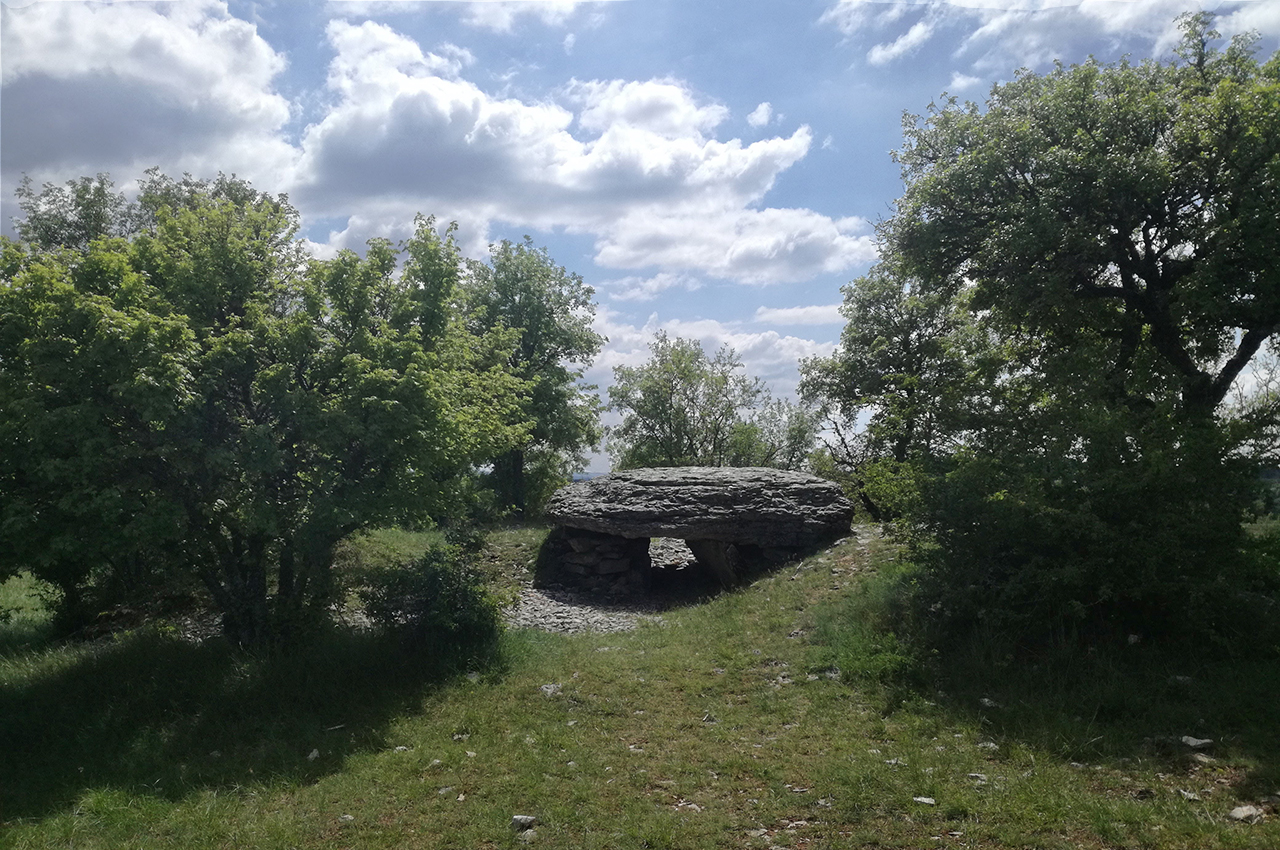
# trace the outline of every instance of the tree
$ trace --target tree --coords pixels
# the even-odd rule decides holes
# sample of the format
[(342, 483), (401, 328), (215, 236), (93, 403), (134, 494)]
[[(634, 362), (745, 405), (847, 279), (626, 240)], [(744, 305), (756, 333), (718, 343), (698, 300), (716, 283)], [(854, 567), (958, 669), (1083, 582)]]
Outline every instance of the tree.
[(424, 218), (404, 249), (409, 258), (397, 276), (399, 252), (384, 240), (373, 240), (364, 259), (347, 250), (329, 262), (309, 259), (294, 239), (298, 216), (285, 199), (258, 192), (232, 177), (208, 185), (187, 183), (182, 206), (156, 205), (153, 226), (124, 238), (91, 240), (86, 247), (6, 243), (0, 302), (0, 436), (10, 448), (0, 459), (0, 569), (31, 569), (75, 597), (94, 572), (116, 573), (128, 564), (155, 563), (196, 572), (223, 613), (224, 631), (239, 645), (258, 645), (294, 634), (300, 625), (328, 610), (333, 547), (346, 535), (379, 523), (425, 521), (451, 506), (465, 476), (524, 437), (519, 413), (526, 386), (503, 365), (510, 334), (476, 336), (449, 312), (457, 249)]
[(1224, 53), (1213, 50), (1209, 13), (1180, 18), (1185, 34), (1175, 63), (1061, 66), (1045, 76), (1026, 72), (993, 91), (986, 110), (951, 101), (908, 123), (904, 148), (898, 155), (908, 189), (886, 231), (889, 250), (901, 257), (905, 272), (946, 293), (972, 286), (975, 310), (989, 310), (1013, 334), (1043, 340), (1040, 357), (1069, 360), (1086, 346), (1093, 361), (1092, 375), (1118, 403), (1147, 405), (1176, 392), (1179, 418), (1208, 422), (1246, 366), (1280, 324), (1280, 54), (1263, 66), (1252, 58), (1254, 37), (1238, 35)]
[(1276, 592), (1276, 564), (1255, 558), (1241, 526), (1256, 497), (1256, 470), (1247, 455), (1275, 433), (1275, 400), (1262, 396), (1233, 415), (1222, 402), (1280, 326), (1280, 55), (1260, 66), (1248, 37), (1237, 37), (1223, 53), (1213, 49), (1209, 15), (1183, 17), (1184, 38), (1176, 62), (1058, 67), (1046, 75), (1022, 71), (1013, 82), (995, 88), (985, 109), (951, 100), (907, 122), (905, 147), (897, 154), (907, 187), (894, 216), (881, 227), (883, 265), (846, 296), (848, 327), (836, 358), (810, 367), (807, 386), (846, 413), (871, 412), (864, 442), (885, 457), (913, 457), (896, 483), (905, 492), (903, 522), (923, 571), (914, 585), (926, 621), (940, 628), (985, 626), (1018, 639), (1168, 630), (1225, 636), (1251, 619), (1239, 610), (1251, 594)]
[(25, 216), (16, 222), (18, 234), (23, 241), (43, 249), (62, 247), (84, 249), (94, 240), (102, 237), (122, 235), (125, 227), (123, 214), (128, 204), (123, 194), (116, 192), (108, 174), (99, 174), (92, 178), (84, 177), (69, 182), (63, 188), (46, 182), (37, 193), (28, 176), (24, 176), (15, 192)]
[(522, 513), (530, 505), (538, 506), (585, 461), (585, 452), (600, 440), (599, 403), (593, 387), (578, 383), (605, 340), (591, 328), (595, 313), (592, 290), (580, 277), (555, 264), (545, 249), (536, 249), (527, 236), (522, 244), (503, 241), (491, 246), (489, 264), (472, 262), (461, 285), (465, 307), (475, 331), (504, 328), (518, 332), (518, 339), (508, 361), (512, 372), (533, 385), (521, 417), (533, 423), (526, 440), (495, 460), (491, 480), (502, 504)]
[(740, 373), (743, 364), (728, 345), (709, 358), (696, 340), (672, 339), (660, 331), (650, 345), (651, 361), (640, 367), (619, 366), (614, 369), (614, 384), (609, 390), (612, 408), (624, 412), (624, 419), (610, 435), (610, 449), (618, 468), (701, 465), (714, 466), (770, 465), (796, 469), (806, 461), (815, 439), (817, 422), (810, 410), (787, 403), (771, 401), (762, 381)]
[(964, 299), (926, 289), (919, 280), (907, 278), (887, 256), (865, 276), (844, 287), (841, 312), (847, 321), (836, 352), (828, 358), (813, 358), (801, 363), (800, 397), (820, 408), (828, 426), (823, 440), (828, 458), (847, 476), (850, 489), (874, 519), (887, 520), (896, 514), (891, 492), (876, 493), (877, 488), (905, 466), (946, 455), (972, 430), (972, 409), (993, 394), (992, 386), (1007, 356), (972, 316)]

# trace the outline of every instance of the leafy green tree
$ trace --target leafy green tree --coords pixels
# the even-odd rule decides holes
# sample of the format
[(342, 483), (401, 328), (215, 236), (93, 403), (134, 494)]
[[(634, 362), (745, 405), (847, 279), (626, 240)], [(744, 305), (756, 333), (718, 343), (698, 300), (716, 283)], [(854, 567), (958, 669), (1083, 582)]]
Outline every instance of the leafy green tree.
[(5, 278), (0, 289), (0, 436), (10, 448), (0, 459), (0, 570), (30, 568), (74, 598), (96, 570), (116, 574), (128, 564), (160, 564), (196, 572), (223, 613), (224, 631), (239, 645), (258, 645), (287, 636), (328, 609), (333, 547), (352, 532), (378, 524), (422, 521), (447, 510), (473, 469), (522, 440), (522, 383), (502, 364), (511, 334), (474, 335), (448, 309), (453, 283), (431, 275), (449, 267), (457, 249), (424, 218), (404, 248), (409, 260), (397, 275), (400, 253), (384, 240), (373, 240), (364, 259), (348, 251), (329, 261), (310, 260), (294, 238), (298, 216), (283, 198), (257, 192), (242, 182), (222, 180), (206, 188), (194, 187), (180, 207), (156, 206), (153, 227), (125, 239), (94, 239), (85, 248), (5, 244)]
[(932, 291), (897, 271), (888, 257), (864, 276), (845, 287), (841, 312), (847, 321), (836, 352), (828, 358), (813, 358), (801, 364), (800, 396), (820, 408), (826, 420), (825, 453), (873, 518), (880, 520), (891, 518), (901, 507), (892, 505), (897, 488), (883, 486), (907, 466), (947, 455), (972, 429), (973, 409), (990, 397), (1007, 354), (974, 319), (963, 299)]
[(908, 188), (886, 230), (888, 246), (901, 258), (904, 272), (948, 293), (972, 286), (974, 307), (1004, 322), (1006, 333), (1038, 339), (1045, 370), (1079, 364), (1082, 351), (1093, 364), (1086, 375), (1120, 404), (1149, 405), (1176, 393), (1179, 418), (1210, 422), (1236, 379), (1280, 325), (1280, 54), (1262, 66), (1253, 57), (1253, 38), (1238, 35), (1224, 52), (1213, 50), (1210, 14), (1184, 16), (1179, 62), (1103, 65), (1092, 61), (1041, 75), (1026, 72), (994, 90), (986, 109), (949, 102), (908, 124), (900, 161)]
[(554, 263), (545, 248), (537, 250), (527, 236), (521, 244), (505, 240), (490, 247), (489, 263), (472, 262), (461, 285), (465, 308), (476, 332), (504, 327), (519, 334), (508, 361), (512, 372), (533, 385), (521, 417), (533, 423), (525, 441), (494, 460), (492, 482), (500, 502), (522, 514), (527, 507), (537, 507), (585, 463), (585, 452), (597, 444), (602, 434), (599, 423), (600, 404), (594, 386), (580, 384), (581, 377), (606, 340), (591, 328), (595, 313), (594, 290), (577, 275)]
[(614, 384), (609, 390), (612, 408), (624, 412), (623, 422), (610, 434), (609, 446), (617, 468), (702, 465), (711, 466), (769, 465), (795, 469), (804, 464), (815, 441), (818, 420), (808, 408), (770, 400), (763, 382), (740, 373), (742, 363), (727, 345), (709, 358), (696, 340), (674, 339), (660, 331), (650, 345), (651, 360), (641, 367), (615, 367)]
[(67, 182), (63, 187), (48, 182), (37, 191), (29, 177), (24, 176), (15, 192), (25, 216), (16, 222), (17, 232), (23, 241), (40, 248), (66, 247), (84, 249), (96, 238), (122, 235), (127, 227), (123, 215), (128, 205), (123, 193), (116, 192), (108, 174), (99, 174), (94, 177), (84, 177)]
[(1276, 592), (1276, 565), (1256, 558), (1241, 528), (1256, 495), (1256, 468), (1247, 457), (1275, 431), (1275, 401), (1263, 394), (1234, 414), (1223, 401), (1280, 326), (1280, 58), (1258, 64), (1247, 36), (1218, 53), (1208, 15), (1182, 18), (1184, 36), (1177, 61), (1059, 66), (1045, 75), (1026, 72), (994, 90), (985, 109), (951, 100), (909, 123), (900, 160), (908, 189), (881, 233), (885, 264), (847, 294), (848, 326), (835, 359), (809, 367), (808, 386), (845, 414), (868, 416), (863, 443), (874, 457), (909, 459), (894, 481), (923, 573), (914, 585), (926, 621), (943, 630), (980, 626), (1022, 640), (1165, 630), (1227, 636), (1254, 619), (1245, 607)]

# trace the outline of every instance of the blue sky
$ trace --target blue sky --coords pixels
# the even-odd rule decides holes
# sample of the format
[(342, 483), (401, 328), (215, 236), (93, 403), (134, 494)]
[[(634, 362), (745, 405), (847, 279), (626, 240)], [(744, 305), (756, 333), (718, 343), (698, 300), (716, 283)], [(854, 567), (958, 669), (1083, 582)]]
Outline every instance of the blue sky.
[(370, 236), (405, 237), (417, 211), (458, 222), (465, 250), (480, 257), (490, 241), (527, 235), (597, 289), (598, 329), (611, 340), (587, 377), (604, 387), (615, 365), (642, 363), (655, 330), (699, 339), (709, 351), (727, 343), (783, 397), (794, 389), (798, 359), (830, 353), (841, 329), (839, 288), (875, 262), (874, 222), (891, 214), (902, 185), (889, 153), (900, 143), (902, 113), (921, 113), (944, 92), (981, 102), (993, 84), (1012, 78), (1019, 68), (1044, 71), (1054, 62), (1171, 56), (1178, 13), (1213, 8), (1224, 35), (1256, 29), (1263, 56), (1276, 51), (1280, 34), (1280, 0), (1198, 3), (1191, 0), (874, 2), (859, 0), (615, 0), (611, 2), (245, 2), (105, 3), (4, 0), (0, 28), (0, 214), (9, 233), (14, 189), (24, 173), (39, 183), (107, 171), (124, 190), (148, 166), (205, 176), (234, 171), (264, 190), (289, 193), (318, 255), (361, 246)]

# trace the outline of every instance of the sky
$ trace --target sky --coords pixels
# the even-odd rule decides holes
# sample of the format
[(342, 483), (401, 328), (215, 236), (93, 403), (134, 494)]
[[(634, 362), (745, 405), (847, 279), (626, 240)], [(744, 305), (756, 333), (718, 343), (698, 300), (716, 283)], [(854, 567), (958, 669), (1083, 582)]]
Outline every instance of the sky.
[[(491, 242), (528, 237), (596, 289), (596, 329), (609, 340), (585, 377), (604, 393), (617, 365), (641, 365), (656, 331), (699, 340), (709, 354), (725, 344), (780, 397), (792, 396), (801, 359), (832, 354), (842, 328), (840, 288), (876, 262), (875, 225), (892, 214), (903, 187), (890, 153), (901, 144), (903, 115), (919, 115), (948, 95), (978, 103), (1021, 68), (1045, 72), (1055, 63), (1173, 57), (1179, 13), (1209, 9), (1224, 36), (1256, 30), (1262, 57), (1280, 49), (1280, 0), (1081, 0), (967, 0), (881, 3), (856, 0), (598, 0), (594, 2), (234, 1), (124, 2), (0, 0), (0, 221), (11, 236), (15, 189), (25, 174), (39, 185), (107, 172), (125, 192), (152, 165), (171, 175), (234, 173), (266, 191), (289, 194), (317, 257), (362, 247), (371, 237), (406, 238), (418, 212), (456, 223), (464, 252), (483, 259)], [(596, 454), (589, 468), (607, 470), (607, 457)]]

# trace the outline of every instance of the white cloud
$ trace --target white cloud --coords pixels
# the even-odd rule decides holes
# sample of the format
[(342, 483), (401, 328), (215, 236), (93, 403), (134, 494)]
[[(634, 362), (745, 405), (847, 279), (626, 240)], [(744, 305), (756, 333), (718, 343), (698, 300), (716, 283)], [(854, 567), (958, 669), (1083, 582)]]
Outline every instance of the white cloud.
[(916, 23), (905, 33), (891, 43), (875, 45), (867, 54), (867, 59), (870, 64), (877, 65), (886, 64), (912, 52), (932, 36), (934, 29), (932, 23), (921, 21)]
[(611, 299), (617, 301), (631, 301), (642, 302), (652, 300), (662, 292), (672, 289), (682, 289), (693, 292), (701, 287), (701, 281), (692, 276), (667, 272), (661, 272), (654, 276), (647, 278), (633, 276), (604, 282), (598, 288), (605, 290)]
[(846, 321), (840, 312), (840, 304), (776, 308), (760, 307), (755, 311), (754, 322), (781, 325), (819, 325), (842, 324)]
[[(836, 0), (819, 19), (834, 26), (849, 41), (866, 41), (897, 32), (895, 39), (873, 45), (866, 56), (870, 64), (887, 64), (906, 56), (945, 25), (970, 31), (955, 56), (969, 58), (975, 71), (1004, 74), (1020, 66), (1043, 69), (1061, 56), (1099, 52), (1099, 38), (1109, 51), (1141, 50), (1167, 56), (1180, 37), (1175, 20), (1180, 13), (1214, 7), (1217, 3), (1192, 0), (1017, 0), (900, 0), (894, 4), (865, 0)], [(1267, 36), (1280, 35), (1280, 3), (1269, 0), (1237, 4), (1230, 13), (1219, 15), (1214, 26), (1227, 37), (1253, 28)], [(902, 18), (913, 15), (920, 18), (904, 32), (900, 32)]]
[(980, 77), (967, 75), (955, 70), (952, 75), (951, 80), (947, 87), (947, 91), (953, 93), (961, 92), (971, 88), (982, 81)]
[[(755, 283), (801, 280), (872, 258), (875, 249), (867, 225), (859, 219), (836, 220), (809, 210), (759, 207), (778, 175), (808, 154), (813, 138), (804, 125), (787, 137), (720, 141), (712, 134), (729, 115), (725, 106), (701, 99), (681, 80), (573, 80), (557, 93), (558, 100), (529, 101), (491, 96), (460, 75), (465, 63), (449, 54), (424, 52), (417, 43), (381, 23), (333, 21), (327, 31), (335, 53), (327, 84), (338, 97), (330, 111), (303, 133), (300, 179), (290, 194), (317, 216), (352, 215), (347, 227), (330, 238), (337, 244), (362, 243), (369, 235), (407, 226), (415, 209), (461, 220), (468, 244), (482, 245), (490, 222), (591, 234), (596, 237), (597, 263), (614, 268), (655, 268), (668, 274), (697, 273)], [(643, 298), (645, 288), (626, 291)]]
[[(274, 80), (285, 68), (287, 61), (258, 35), (255, 25), (228, 15), (225, 3), (195, 0), (172, 4), (39, 3), (22, 9), (4, 7), (0, 39), (3, 56), (3, 163), (6, 185), (23, 171), (39, 181), (107, 170), (125, 179), (156, 163), (171, 172), (209, 173), (221, 169), (277, 186), (290, 170), (294, 152), (279, 134), (291, 115), (288, 101), (274, 90)], [(22, 121), (22, 132), (14, 132), (15, 122)]]
[(697, 268), (712, 276), (759, 284), (802, 281), (823, 273), (837, 272), (855, 264), (874, 260), (877, 255), (869, 224), (855, 217), (836, 221), (812, 211), (801, 209), (743, 209), (706, 216), (692, 203), (686, 211), (670, 212), (663, 217), (660, 210), (641, 208), (629, 210), (616, 226), (608, 228), (598, 247), (597, 262), (604, 266), (634, 268), (652, 264), (680, 268)]
[(770, 102), (762, 102), (746, 117), (749, 125), (757, 128), (762, 127), (768, 124), (772, 117), (772, 108)]
[(466, 4), (463, 20), (469, 25), (483, 28), (498, 32), (510, 32), (520, 17), (534, 18), (549, 26), (560, 26), (566, 22), (581, 3), (573, 0), (473, 0)]
[(567, 55), (571, 55), (576, 42), (576, 37), (574, 33), (568, 33), (563, 40), (562, 45), (564, 51)]
[(573, 81), (568, 88), (569, 97), (583, 106), (578, 119), (579, 125), (585, 130), (600, 133), (632, 129), (654, 134), (665, 139), (693, 138), (700, 141), (704, 133), (711, 131), (729, 115), (728, 108), (715, 104), (701, 106), (696, 103), (687, 87), (673, 78), (647, 81)]
[(425, 3), (437, 2), (460, 8), (462, 23), (496, 32), (510, 33), (521, 18), (535, 19), (548, 26), (559, 26), (564, 24), (580, 6), (600, 4), (611, 0), (504, 0), (470, 0), (464, 3), (457, 0), (328, 0), (337, 11), (356, 16), (381, 16), (394, 13), (413, 13)]

